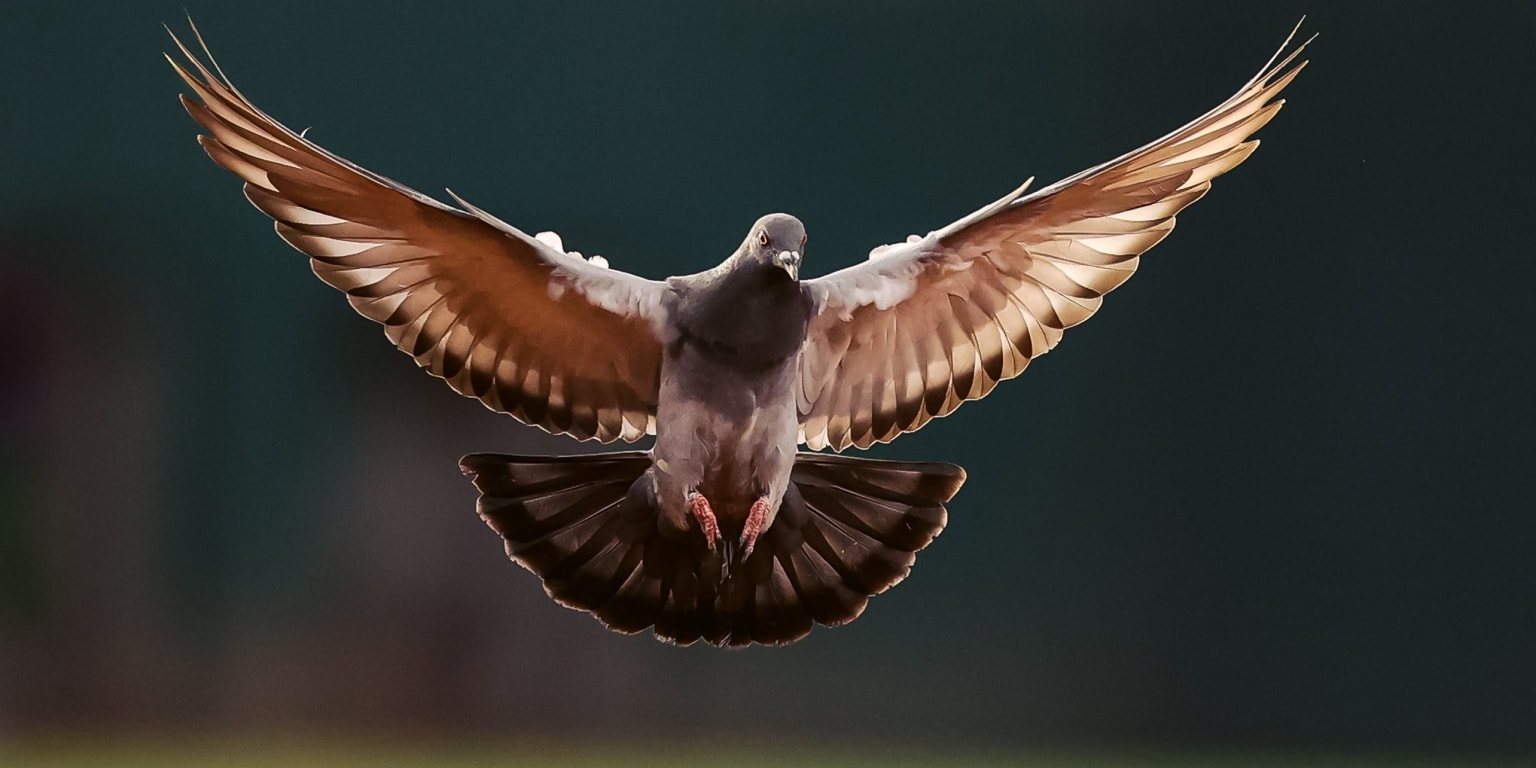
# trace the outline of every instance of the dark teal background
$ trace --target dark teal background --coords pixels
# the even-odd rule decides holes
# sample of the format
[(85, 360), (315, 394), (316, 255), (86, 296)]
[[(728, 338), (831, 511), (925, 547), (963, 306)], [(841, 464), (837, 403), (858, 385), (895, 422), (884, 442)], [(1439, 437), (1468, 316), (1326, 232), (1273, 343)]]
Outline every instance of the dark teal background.
[(558, 230), (568, 246), (650, 277), (702, 269), (725, 257), (757, 215), (780, 209), (800, 216), (811, 234), (805, 270), (816, 275), (862, 259), (872, 246), (942, 226), (1037, 174), (1042, 185), (1159, 136), (1224, 99), (1258, 68), (1302, 13), (1320, 37), (1258, 153), (1196, 205), (1103, 310), (1015, 383), (875, 455), (960, 462), (971, 472), (946, 532), (862, 619), (785, 649), (678, 649), (612, 634), (549, 601), (479, 521), (455, 460), (466, 451), (557, 452), (576, 448), (495, 415), (420, 372), (318, 280), (194, 143), (159, 24), (184, 29), (179, 3), (76, 2), (7, 5), (0, 18), (0, 540), (0, 737), (42, 729), (535, 735), (597, 741), (654, 736), (715, 744), (741, 739), (987, 745), (1217, 745), (1519, 753), (1536, 749), (1536, 589), (1532, 394), (1531, 95), (1536, 6), (1529, 3), (1009, 3), (433, 4), (192, 3), (188, 6), (227, 72), (255, 103), (333, 151), (433, 195), (445, 186), (528, 231)]

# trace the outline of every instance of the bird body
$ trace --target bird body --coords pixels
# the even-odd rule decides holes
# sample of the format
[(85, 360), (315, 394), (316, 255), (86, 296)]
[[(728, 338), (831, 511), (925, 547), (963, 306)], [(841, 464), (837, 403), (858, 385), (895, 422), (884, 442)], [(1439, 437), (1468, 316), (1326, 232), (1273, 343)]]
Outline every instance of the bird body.
[(345, 161), (267, 115), (177, 39), (186, 63), (170, 62), (194, 94), (181, 102), (207, 133), (198, 140), (215, 162), (242, 179), (248, 200), (273, 219), (277, 233), (309, 258), (313, 270), (427, 371), (494, 410), (550, 432), (605, 443), (655, 437), (653, 449), (562, 457), (467, 454), (459, 464), (480, 493), (477, 512), (504, 539), (509, 557), (541, 577), (550, 596), (627, 634), (653, 628), (658, 638), (681, 644), (784, 644), (803, 637), (815, 624), (838, 625), (858, 618), (870, 598), (905, 578), (918, 552), (944, 529), (948, 504), (966, 478), (962, 468), (940, 462), (890, 462), (820, 453), (888, 442), (985, 395), (1051, 349), (1138, 269), (1140, 257), (1173, 229), (1176, 215), (1257, 148), (1251, 136), (1279, 111), (1278, 94), (1304, 66), (1288, 40), (1258, 74), (1215, 108), (1155, 142), (1026, 195), (1028, 184), (946, 227), (873, 250), (863, 262), (811, 280), (799, 277), (807, 236), (800, 220), (778, 213), (758, 219), (735, 252), (713, 269), (660, 281), (641, 278), (567, 251), (551, 232), (531, 236), (454, 195), (454, 207)]
[(759, 499), (767, 501), (764, 528), (770, 526), (787, 487), (799, 440), (799, 416), (794, 392), (800, 376), (799, 351), (804, 344), (813, 303), (806, 289), (789, 270), (773, 262), (785, 253), (796, 267), (805, 239), (804, 227), (792, 216), (777, 214), (760, 218), (738, 250), (717, 269), (695, 276), (668, 280), (669, 295), (664, 305), (677, 338), (665, 346), (658, 403), (654, 480), (667, 522), (685, 529), (694, 515), (687, 501), (694, 491), (702, 495), (731, 530), (746, 524), (751, 505)]

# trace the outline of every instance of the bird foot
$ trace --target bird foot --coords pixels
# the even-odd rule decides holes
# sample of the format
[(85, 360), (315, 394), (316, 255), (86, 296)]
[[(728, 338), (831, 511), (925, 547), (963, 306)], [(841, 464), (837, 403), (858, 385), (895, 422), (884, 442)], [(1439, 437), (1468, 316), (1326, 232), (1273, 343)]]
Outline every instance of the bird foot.
[(707, 499), (695, 490), (688, 495), (687, 500), (692, 514), (699, 524), (710, 550), (715, 550), (721, 537), (717, 519)]
[(743, 548), (743, 558), (750, 556), (755, 546), (755, 542), (766, 526), (769, 509), (769, 503), (766, 497), (759, 497), (751, 506), (743, 528), (740, 543)]

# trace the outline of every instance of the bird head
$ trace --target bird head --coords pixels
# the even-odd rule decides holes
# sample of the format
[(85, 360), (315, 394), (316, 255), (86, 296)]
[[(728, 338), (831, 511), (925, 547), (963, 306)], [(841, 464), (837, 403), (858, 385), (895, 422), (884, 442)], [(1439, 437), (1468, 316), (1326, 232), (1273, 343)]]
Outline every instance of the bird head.
[(740, 250), (744, 260), (773, 266), (785, 271), (793, 281), (798, 279), (802, 256), (808, 238), (803, 225), (797, 218), (786, 214), (776, 213), (764, 216), (754, 224)]

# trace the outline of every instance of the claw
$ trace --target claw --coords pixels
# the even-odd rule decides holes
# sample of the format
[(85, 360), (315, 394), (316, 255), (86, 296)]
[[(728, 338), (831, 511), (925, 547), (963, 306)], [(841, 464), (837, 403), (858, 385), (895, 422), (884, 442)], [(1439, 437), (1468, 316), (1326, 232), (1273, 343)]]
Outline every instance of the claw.
[(766, 526), (769, 509), (769, 503), (766, 497), (759, 497), (752, 505), (743, 527), (740, 543), (743, 548), (743, 558), (750, 556), (755, 547), (755, 542)]
[(716, 549), (720, 536), (718, 522), (707, 499), (700, 493), (694, 491), (689, 494), (687, 499), (691, 512), (700, 525), (708, 547), (712, 550)]

